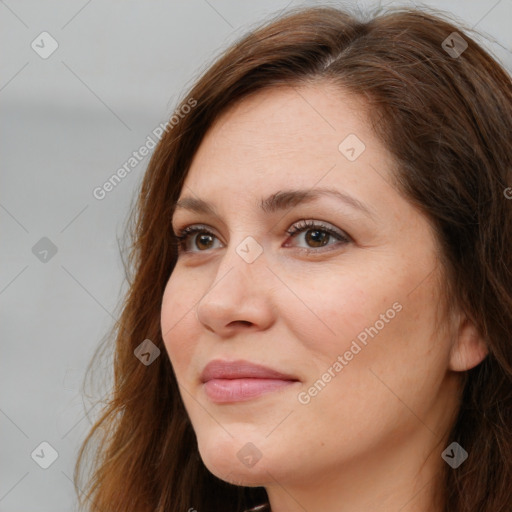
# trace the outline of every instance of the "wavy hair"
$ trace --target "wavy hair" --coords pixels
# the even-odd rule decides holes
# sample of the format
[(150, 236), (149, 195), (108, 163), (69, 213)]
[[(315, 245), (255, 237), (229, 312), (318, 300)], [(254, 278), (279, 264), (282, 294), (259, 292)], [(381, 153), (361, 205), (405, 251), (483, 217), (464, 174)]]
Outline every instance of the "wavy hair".
[[(226, 51), (197, 79), (177, 108), (187, 114), (165, 131), (150, 160), (130, 220), (130, 241), (127, 276), (129, 288), (123, 301), (121, 314), (108, 339), (113, 349), (113, 379), (111, 392), (79, 451), (74, 476), (80, 507), (96, 512), (167, 512), (184, 511), (239, 512), (267, 500), (266, 489), (237, 486), (221, 481), (209, 472), (199, 456), (195, 434), (182, 402), (173, 370), (166, 353), (160, 328), (160, 311), (164, 288), (176, 264), (176, 244), (170, 222), (173, 209), (192, 160), (206, 132), (221, 114), (245, 97), (281, 85), (332, 84), (367, 101), (375, 133), (396, 158), (395, 185), (409, 201), (419, 207), (433, 225), (442, 255), (445, 303), (458, 306), (475, 325), (488, 346), (488, 355), (478, 366), (464, 373), (460, 407), (450, 435), (471, 455), (457, 470), (445, 465), (442, 490), (446, 512), (510, 512), (512, 508), (512, 201), (512, 96), (512, 79), (500, 63), (469, 35), (470, 30), (436, 10), (397, 8), (363, 19), (340, 9), (325, 6), (293, 9), (258, 26)], [(150, 366), (144, 366), (133, 354), (144, 339), (150, 339), (163, 352)], [(91, 462), (83, 487), (80, 482), (86, 460)]]

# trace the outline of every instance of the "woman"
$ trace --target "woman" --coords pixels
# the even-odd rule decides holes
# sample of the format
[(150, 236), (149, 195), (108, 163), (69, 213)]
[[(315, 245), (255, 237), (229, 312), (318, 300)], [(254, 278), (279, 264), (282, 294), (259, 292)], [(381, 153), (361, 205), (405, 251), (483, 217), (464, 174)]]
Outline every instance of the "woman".
[(116, 332), (114, 393), (82, 447), (77, 465), (77, 481), (85, 448), (103, 431), (83, 505), (103, 511), (242, 511), (246, 510), (299, 511), (505, 512), (512, 509), (512, 210), (507, 191), (512, 183), (512, 83), (500, 65), (456, 25), (424, 11), (399, 9), (363, 22), (340, 10), (319, 7), (299, 9), (262, 26), (227, 51), (193, 86), (154, 152), (141, 189), (133, 233), (131, 286)]

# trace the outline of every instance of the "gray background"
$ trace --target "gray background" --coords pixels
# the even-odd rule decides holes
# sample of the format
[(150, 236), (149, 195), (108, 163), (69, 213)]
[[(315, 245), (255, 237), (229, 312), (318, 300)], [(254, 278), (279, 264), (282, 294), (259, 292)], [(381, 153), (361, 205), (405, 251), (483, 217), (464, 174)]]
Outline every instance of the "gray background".
[[(137, 150), (160, 122), (165, 122), (188, 87), (220, 51), (263, 18), (301, 3), (285, 1), (236, 2), (232, 0), (196, 0), (184, 2), (130, 0), (0, 1), (0, 43), (2, 51), (0, 80), (2, 180), (0, 191), (0, 217), (2, 232), (2, 263), (0, 267), (1, 334), (0, 443), (0, 512), (74, 511), (76, 499), (71, 481), (78, 446), (89, 428), (95, 411), (87, 412), (92, 402), (81, 391), (84, 372), (94, 351), (118, 315), (118, 302), (125, 288), (123, 268), (118, 247), (131, 201), (150, 157), (146, 158), (100, 202), (91, 191), (105, 182)], [(492, 39), (484, 43), (510, 71), (512, 67), (512, 1), (452, 1), (423, 3), (453, 13)], [(58, 452), (58, 457), (48, 469), (41, 469), (30, 454), (45, 440)], [(43, 60), (30, 46), (44, 30), (50, 33), (59, 46), (51, 56)], [(44, 236), (57, 248), (57, 254), (33, 253), (45, 250)], [(43, 446), (35, 460), (50, 460), (50, 452)], [(378, 2), (357, 2), (361, 9), (378, 6)], [(102, 375), (108, 387), (108, 372)]]

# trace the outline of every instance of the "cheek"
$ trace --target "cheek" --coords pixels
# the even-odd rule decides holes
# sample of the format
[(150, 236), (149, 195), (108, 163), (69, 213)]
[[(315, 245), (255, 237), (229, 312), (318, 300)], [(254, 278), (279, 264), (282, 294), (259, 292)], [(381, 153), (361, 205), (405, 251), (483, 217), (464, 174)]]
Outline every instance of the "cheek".
[[(419, 272), (397, 274), (380, 272), (377, 280), (374, 273), (338, 275), (335, 281), (318, 275), (294, 281), (294, 290), (297, 296), (306, 298), (310, 311), (296, 301), (297, 310), (292, 314), (295, 333), (302, 346), (308, 380), (306, 390), (320, 380), (318, 387), (326, 400), (336, 400), (336, 394), (323, 393), (323, 385), (349, 395), (345, 400), (358, 409), (361, 404), (372, 405), (377, 408), (393, 398), (392, 390), (414, 402), (428, 399), (428, 394), (433, 392), (445, 373), (449, 349), (449, 341), (437, 335), (435, 328), (435, 310), (437, 303), (433, 288), (433, 278), (422, 282)], [(332, 378), (333, 374), (337, 376), (344, 374), (344, 378)], [(315, 288), (311, 287), (311, 279), (315, 279)], [(310, 389), (315, 396), (316, 390)], [(294, 310), (290, 304), (289, 311)]]
[(365, 274), (333, 268), (327, 266), (317, 271), (304, 272), (293, 278), (288, 275), (288, 282), (293, 282), (293, 294), (283, 292), (281, 297), (284, 302), (279, 310), (281, 316), (287, 319), (290, 328), (300, 340), (302, 347), (324, 364), (350, 348), (352, 340), (358, 336), (363, 340), (369, 336), (365, 330), (379, 320), (379, 315), (389, 311), (388, 317), (394, 317), (396, 312), (392, 305), (398, 298), (391, 292), (397, 284), (388, 282), (382, 279), (378, 281), (372, 278), (373, 273), (369, 272)]
[(190, 369), (196, 352), (196, 341), (198, 337), (198, 326), (194, 306), (202, 295), (196, 290), (200, 290), (199, 284), (189, 277), (183, 279), (178, 272), (171, 276), (166, 286), (163, 297), (161, 311), (161, 327), (164, 344), (177, 377), (181, 380), (186, 369)]
[(383, 309), (378, 309), (365, 325), (361, 325), (353, 338), (358, 342), (361, 333), (365, 339), (365, 344), (359, 343), (361, 350), (346, 367), (345, 378), (345, 386), (354, 396), (354, 407), (363, 404), (385, 416), (392, 422), (393, 418), (402, 416), (416, 424), (415, 416), (409, 414), (406, 409), (411, 410), (420, 417), (425, 414), (436, 395), (446, 373), (450, 343), (442, 334), (436, 332), (435, 304), (428, 284), (422, 289), (418, 288), (410, 294), (410, 287), (403, 287), (396, 291), (397, 309), (388, 309), (393, 314), (385, 314), (390, 304), (386, 303)]

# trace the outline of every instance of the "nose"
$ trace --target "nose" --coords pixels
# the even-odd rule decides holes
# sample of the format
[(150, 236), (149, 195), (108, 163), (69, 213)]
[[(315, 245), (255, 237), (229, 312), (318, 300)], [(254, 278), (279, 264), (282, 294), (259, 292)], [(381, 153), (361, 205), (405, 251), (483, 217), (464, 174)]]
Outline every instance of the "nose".
[(217, 270), (208, 290), (196, 306), (196, 313), (198, 321), (208, 330), (222, 337), (230, 337), (241, 330), (266, 330), (274, 323), (276, 309), (273, 301), (271, 280), (275, 278), (266, 265), (263, 253), (255, 261), (248, 263), (232, 248), (228, 248)]

